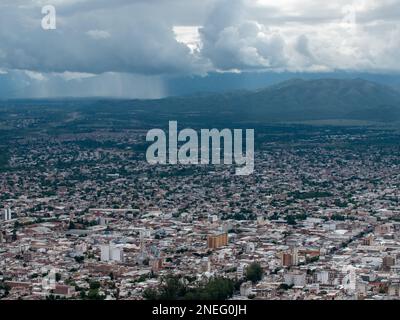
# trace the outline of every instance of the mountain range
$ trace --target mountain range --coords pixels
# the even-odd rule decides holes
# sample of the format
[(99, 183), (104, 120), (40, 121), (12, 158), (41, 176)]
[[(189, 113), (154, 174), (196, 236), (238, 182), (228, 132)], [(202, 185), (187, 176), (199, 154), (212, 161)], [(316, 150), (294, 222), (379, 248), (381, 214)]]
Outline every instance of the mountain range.
[(0, 119), (2, 113), (6, 122), (12, 112), (26, 112), (25, 117), (41, 117), (47, 115), (48, 121), (66, 121), (69, 126), (91, 126), (105, 124), (115, 128), (136, 124), (155, 125), (165, 125), (172, 120), (183, 121), (182, 125), (192, 125), (204, 127), (215, 126), (226, 126), (231, 124), (248, 123), (262, 124), (288, 122), (331, 122), (352, 123), (356, 122), (371, 123), (400, 123), (400, 91), (393, 87), (361, 79), (293, 79), (256, 90), (238, 90), (221, 93), (202, 93), (185, 96), (180, 96), (149, 100), (128, 100), (100, 98), (94, 98), (22, 100), (6, 100), (0, 101)]
[(243, 90), (214, 94), (205, 93), (181, 97), (173, 97), (156, 100), (131, 100), (129, 105), (142, 112), (155, 111), (158, 116), (172, 119), (182, 117), (195, 119), (211, 117), (217, 119), (222, 118), (226, 120), (260, 122), (327, 120), (358, 120), (380, 122), (387, 122), (400, 121), (400, 92), (391, 87), (361, 79), (328, 79), (308, 80), (294, 79), (253, 91)]

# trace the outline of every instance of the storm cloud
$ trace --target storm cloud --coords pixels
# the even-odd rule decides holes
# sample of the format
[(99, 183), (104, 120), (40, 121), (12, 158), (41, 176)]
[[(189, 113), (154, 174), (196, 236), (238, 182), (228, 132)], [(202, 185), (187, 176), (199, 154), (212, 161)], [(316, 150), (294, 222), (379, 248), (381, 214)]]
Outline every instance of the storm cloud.
[[(400, 0), (362, 0), (329, 2), (314, 0), (297, 1), (293, 0), (272, 1), (266, 0), (208, 0), (198, 1), (176, 0), (34, 0), (30, 1), (14, 0), (3, 0), (0, 4), (0, 80), (8, 89), (18, 83), (18, 88), (34, 88), (39, 93), (39, 87), (56, 90), (64, 82), (66, 88), (80, 87), (75, 82), (80, 81), (88, 84), (124, 80), (133, 85), (145, 79), (147, 84), (159, 88), (155, 96), (162, 94), (162, 82), (172, 76), (204, 76), (213, 72), (325, 72), (339, 70), (366, 72), (396, 73), (400, 71), (400, 62), (397, 57), (400, 47)], [(45, 5), (54, 5), (57, 11), (57, 30), (43, 30), (41, 26), (41, 8)]]

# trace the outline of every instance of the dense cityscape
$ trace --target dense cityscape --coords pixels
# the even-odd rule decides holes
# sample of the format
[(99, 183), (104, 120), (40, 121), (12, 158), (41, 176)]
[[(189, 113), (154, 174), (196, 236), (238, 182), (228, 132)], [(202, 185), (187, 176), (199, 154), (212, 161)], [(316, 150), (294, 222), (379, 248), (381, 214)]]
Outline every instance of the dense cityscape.
[(96, 318), (193, 319), (197, 318), (262, 319), (276, 315), (296, 319), (300, 316), (339, 319), (354, 312), (358, 318), (394, 313), (400, 301), (400, 33), (400, 0), (279, 0), (148, 0), (0, 0), (0, 306), (14, 316), (67, 316)]
[[(109, 300), (174, 299), (204, 298), (246, 300), (311, 300), (400, 299), (400, 212), (399, 207), (400, 161), (397, 131), (379, 128), (309, 127), (258, 128), (254, 174), (247, 176), (236, 176), (234, 166), (149, 165), (144, 156), (143, 142), (146, 131), (142, 129), (110, 130), (102, 128), (84, 132), (19, 134), (7, 137), (8, 158), (4, 158), (0, 175), (0, 299), (105, 299)], [(25, 116), (6, 123), (16, 129), (41, 128), (40, 122), (28, 121)]]

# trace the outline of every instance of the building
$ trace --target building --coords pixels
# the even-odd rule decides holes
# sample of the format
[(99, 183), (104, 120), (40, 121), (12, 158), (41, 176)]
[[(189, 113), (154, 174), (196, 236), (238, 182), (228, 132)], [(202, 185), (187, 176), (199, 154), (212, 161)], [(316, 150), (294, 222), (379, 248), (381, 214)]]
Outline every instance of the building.
[(246, 297), (252, 294), (253, 292), (252, 285), (251, 281), (249, 281), (241, 284), (240, 289), (240, 295)]
[(207, 238), (207, 245), (209, 249), (214, 249), (225, 246), (228, 244), (228, 234), (226, 233), (220, 233), (222, 234), (210, 235)]
[(252, 242), (248, 242), (246, 245), (246, 253), (254, 253), (255, 251), (255, 244)]
[(7, 208), (8, 209), (4, 209), (1, 216), (2, 220), (7, 221), (11, 220), (12, 218), (12, 213), (11, 209)]
[(293, 265), (292, 260), (292, 255), (289, 253), (283, 253), (281, 257), (281, 263), (283, 267), (289, 267)]
[(284, 275), (284, 280), (285, 284), (289, 285), (298, 286), (305, 286), (306, 282), (306, 273), (302, 272), (291, 272)]
[(372, 246), (373, 244), (374, 239), (373, 235), (369, 235), (369, 236), (364, 238), (362, 242), (364, 244), (362, 245), (368, 246)]
[(325, 284), (323, 285), (329, 284), (330, 277), (329, 276), (329, 272), (326, 270), (320, 270), (322, 271), (318, 271), (313, 274), (313, 281), (316, 283)]
[(109, 245), (101, 245), (101, 261), (107, 262), (110, 261), (123, 262), (124, 259), (123, 250), (124, 249), (116, 247), (115, 245), (110, 243)]
[(150, 263), (153, 272), (157, 272), (163, 268), (163, 259), (159, 258), (156, 258), (152, 260), (151, 259)]
[(343, 275), (342, 284), (345, 290), (353, 290), (353, 292), (356, 288), (357, 277), (356, 276), (356, 268), (350, 265), (348, 266), (343, 267), (342, 274)]
[(75, 288), (71, 286), (60, 284), (56, 284), (55, 287), (52, 292), (55, 296), (66, 297), (71, 297), (73, 296), (75, 292)]
[(390, 271), (391, 267), (395, 265), (396, 263), (396, 262), (395, 258), (389, 255), (383, 258), (382, 269), (385, 271)]
[(283, 267), (287, 267), (294, 266), (298, 265), (299, 261), (298, 254), (298, 249), (294, 247), (293, 247), (291, 251), (282, 253), (281, 260), (281, 264)]
[(293, 247), (292, 250), (292, 263), (295, 267), (296, 266), (299, 264), (298, 249), (295, 247)]
[(240, 279), (244, 278), (245, 274), (245, 272), (247, 268), (248, 265), (245, 263), (241, 263), (237, 268), (236, 274), (239, 279)]

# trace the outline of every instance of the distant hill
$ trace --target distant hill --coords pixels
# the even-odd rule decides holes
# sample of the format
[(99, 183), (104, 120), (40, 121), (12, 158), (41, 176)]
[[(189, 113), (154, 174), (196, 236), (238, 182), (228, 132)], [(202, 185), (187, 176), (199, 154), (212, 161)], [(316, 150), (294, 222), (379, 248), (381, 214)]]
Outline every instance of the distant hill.
[(276, 114), (277, 118), (300, 120), (303, 119), (344, 119), (361, 120), (384, 121), (391, 121), (400, 119), (400, 93), (389, 87), (360, 79), (350, 80), (324, 79), (326, 80), (293, 80), (282, 83), (254, 93), (250, 94), (249, 99), (249, 104), (253, 112), (272, 116)]
[(125, 100), (98, 98), (80, 99), (6, 100), (0, 102), (0, 120), (2, 113), (6, 120), (12, 106), (14, 111), (25, 112), (31, 117), (43, 117), (52, 122), (65, 121), (69, 127), (104, 125), (115, 128), (119, 127), (146, 125), (150, 126), (167, 124), (169, 120), (178, 120), (182, 125), (205, 126), (224, 126), (242, 123), (254, 123), (265, 124), (275, 122), (305, 122), (316, 121), (322, 123), (362, 123), (379, 122), (383, 123), (400, 122), (400, 91), (385, 85), (360, 79), (321, 79), (309, 80), (294, 79), (253, 91), (247, 90), (240, 90), (222, 93), (200, 93), (195, 95), (167, 98), (155, 100)]
[(295, 79), (255, 91), (236, 91), (220, 94), (200, 94), (184, 97), (177, 97), (155, 100), (134, 101), (133, 105), (137, 108), (157, 111), (160, 116), (168, 116), (207, 117), (211, 116), (215, 118), (223, 117), (234, 120), (251, 121), (294, 121), (339, 119), (350, 120), (362, 120), (383, 122), (400, 121), (400, 92), (390, 87), (361, 79), (347, 80), (332, 79), (306, 80)]

